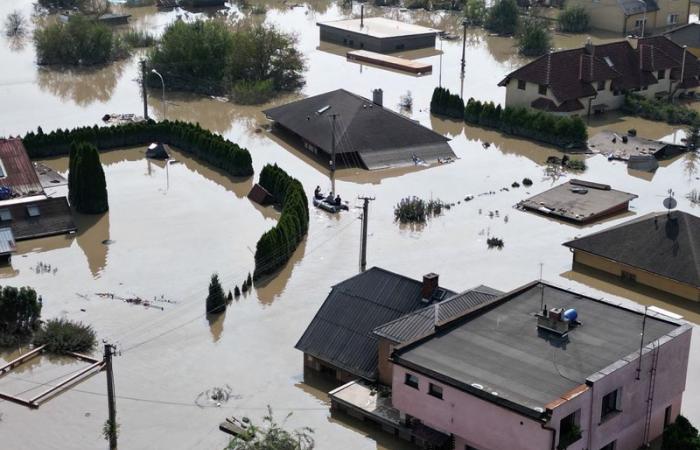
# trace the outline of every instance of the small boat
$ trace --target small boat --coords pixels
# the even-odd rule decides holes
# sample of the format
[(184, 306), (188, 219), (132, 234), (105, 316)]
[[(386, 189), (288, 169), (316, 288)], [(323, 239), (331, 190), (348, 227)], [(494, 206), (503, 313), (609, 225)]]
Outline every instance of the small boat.
[(250, 427), (250, 422), (248, 418), (244, 417), (240, 420), (233, 416), (231, 417), (227, 417), (224, 422), (220, 422), (219, 429), (222, 431), (245, 440), (249, 440), (253, 437), (248, 431)]
[(313, 203), (317, 208), (322, 209), (328, 212), (334, 213), (338, 213), (342, 210), (349, 210), (348, 204), (342, 204), (338, 205), (334, 202), (330, 201), (326, 198), (321, 198), (313, 197)]

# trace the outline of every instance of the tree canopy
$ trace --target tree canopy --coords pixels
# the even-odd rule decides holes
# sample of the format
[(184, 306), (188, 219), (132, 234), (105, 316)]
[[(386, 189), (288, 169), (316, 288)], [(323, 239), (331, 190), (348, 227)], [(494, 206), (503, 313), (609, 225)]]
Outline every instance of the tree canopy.
[[(285, 430), (281, 425), (277, 423), (273, 416), (271, 408), (268, 405), (268, 413), (263, 419), (263, 426), (257, 426), (252, 424), (242, 436), (233, 438), (228, 445), (227, 450), (312, 450), (315, 444), (313, 437), (313, 429), (306, 427), (290, 431)], [(291, 412), (287, 417), (291, 417)]]
[(69, 158), (69, 174), (68, 178), (69, 198), (71, 205), (79, 212), (87, 214), (98, 214), (106, 212), (109, 208), (105, 176), (97, 148), (90, 144), (84, 143), (73, 143)]
[(226, 306), (226, 297), (217, 274), (212, 274), (208, 291), (208, 295), (206, 299), (206, 309), (207, 313), (222, 313)]
[(700, 450), (700, 437), (696, 428), (684, 416), (679, 415), (673, 424), (669, 425), (663, 432), (662, 450)]
[(551, 47), (551, 37), (546, 24), (543, 20), (533, 17), (529, 17), (520, 21), (518, 29), (518, 42), (519, 52), (526, 56), (539, 56), (547, 52)]
[(496, 0), (492, 7), (488, 10), (485, 24), (485, 28), (496, 33), (504, 35), (512, 35), (517, 31), (518, 21), (518, 7), (515, 0)]
[(41, 299), (33, 288), (25, 287), (19, 288), (8, 286), (0, 288), (0, 345), (10, 345), (15, 343), (17, 339), (26, 337), (35, 331), (38, 326), (42, 307)]
[(559, 24), (559, 29), (564, 32), (577, 33), (581, 33), (587, 31), (589, 27), (590, 18), (588, 13), (582, 5), (573, 5), (567, 7), (560, 13), (558, 18)]

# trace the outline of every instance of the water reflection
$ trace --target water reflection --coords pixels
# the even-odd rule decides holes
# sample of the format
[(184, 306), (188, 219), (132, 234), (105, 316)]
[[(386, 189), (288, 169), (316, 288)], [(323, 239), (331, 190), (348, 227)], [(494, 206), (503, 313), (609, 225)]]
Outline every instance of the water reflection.
[(266, 305), (272, 304), (285, 290), (297, 263), (302, 260), (306, 251), (307, 239), (305, 238), (299, 245), (287, 263), (279, 270), (272, 274), (266, 276), (255, 282), (255, 288), (257, 297), (260, 303)]
[(104, 103), (110, 100), (118, 81), (121, 77), (125, 67), (128, 63), (126, 59), (101, 68), (93, 69), (78, 69), (74, 68), (66, 69), (40, 67), (37, 72), (37, 84), (41, 90), (49, 92), (64, 101), (70, 100), (80, 106), (87, 106), (97, 101)]
[(74, 211), (74, 220), (78, 230), (76, 234), (76, 240), (78, 245), (86, 256), (89, 268), (93, 278), (99, 278), (106, 265), (110, 235), (109, 232), (109, 212), (102, 214), (95, 215), (81, 214)]
[(220, 339), (222, 335), (224, 327), (224, 323), (227, 311), (227, 308), (224, 311), (218, 314), (206, 314), (206, 317), (212, 337), (213, 343), (217, 343)]

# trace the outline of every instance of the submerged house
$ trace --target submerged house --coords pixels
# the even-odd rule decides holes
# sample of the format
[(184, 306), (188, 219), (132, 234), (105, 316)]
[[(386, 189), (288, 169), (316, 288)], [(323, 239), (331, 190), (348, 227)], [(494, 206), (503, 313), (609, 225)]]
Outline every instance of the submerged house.
[(685, 385), (692, 328), (689, 324), (653, 312), (648, 314), (589, 297), (542, 282), (533, 282), (508, 293), (467, 313), (436, 325), (424, 336), (395, 349), (392, 354), (393, 373), (391, 401), (404, 425), (426, 427), (451, 436), (454, 449), (493, 449), (528, 450), (559, 449), (636, 450), (658, 437), (680, 412)]
[(574, 268), (580, 265), (614, 275), (627, 282), (646, 286), (687, 299), (700, 302), (700, 217), (681, 211), (652, 213), (590, 235), (564, 243), (573, 253)]
[(263, 111), (269, 119), (273, 121), (275, 127), (296, 138), (305, 149), (325, 162), (332, 160), (335, 153), (336, 166), (364, 167), (369, 170), (415, 164), (417, 160), (436, 163), (439, 159), (456, 158), (448, 143), (449, 139), (383, 106), (383, 94), (380, 88), (374, 91), (372, 101), (343, 89), (339, 89)]
[(635, 45), (627, 40), (597, 45), (590, 43), (581, 48), (551, 52), (534, 60), (507, 75), (498, 85), (506, 88), (506, 106), (530, 108), (556, 114), (583, 116), (620, 108), (624, 102), (625, 93), (632, 92), (651, 98), (670, 98), (700, 86), (700, 65), (693, 54), (664, 36), (655, 36), (634, 41)]
[(10, 230), (13, 240), (21, 240), (74, 232), (76, 229), (66, 197), (48, 197), (45, 193), (34, 165), (30, 159), (20, 139), (0, 139), (0, 228), (6, 228)]
[(645, 35), (658, 32), (675, 26), (688, 23), (691, 0), (598, 0), (594, 1), (586, 0), (566, 0), (566, 6), (582, 6), (590, 16), (590, 27), (597, 29), (615, 32), (627, 35), (632, 34), (641, 36), (643, 30)]
[(374, 17), (366, 18), (362, 17), (355, 19), (348, 19), (324, 22), (319, 22), (320, 40), (352, 48), (359, 49), (380, 53), (389, 53), (410, 50), (435, 47), (436, 36), (442, 32), (439, 30), (380, 17)]

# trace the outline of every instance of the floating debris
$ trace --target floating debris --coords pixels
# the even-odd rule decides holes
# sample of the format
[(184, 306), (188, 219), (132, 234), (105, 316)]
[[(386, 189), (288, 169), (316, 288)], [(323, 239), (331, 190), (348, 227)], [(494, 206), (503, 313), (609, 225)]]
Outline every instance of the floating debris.
[(43, 262), (39, 262), (33, 269), (36, 274), (51, 274), (55, 275), (58, 269), (57, 267), (53, 267), (49, 264), (47, 264)]
[(487, 244), (489, 249), (496, 248), (500, 250), (504, 247), (504, 242), (501, 238), (491, 237), (487, 239)]
[(103, 240), (101, 243), (105, 245), (110, 245), (114, 243), (115, 243), (115, 241), (110, 239), (105, 239), (107, 240)]
[(194, 402), (198, 407), (208, 407), (215, 406), (219, 407), (223, 404), (231, 400), (239, 399), (243, 396), (233, 394), (233, 389), (227, 384), (221, 387), (214, 387), (198, 394)]

